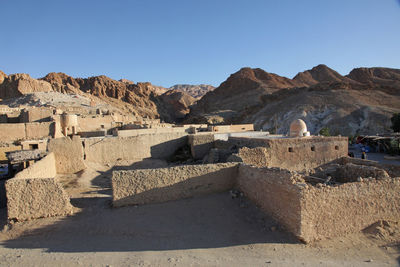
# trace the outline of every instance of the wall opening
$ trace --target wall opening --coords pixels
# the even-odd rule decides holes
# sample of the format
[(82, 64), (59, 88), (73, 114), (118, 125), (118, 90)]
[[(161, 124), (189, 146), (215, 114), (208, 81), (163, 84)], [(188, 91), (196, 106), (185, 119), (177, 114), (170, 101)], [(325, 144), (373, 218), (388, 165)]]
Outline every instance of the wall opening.
[(31, 150), (38, 149), (38, 144), (29, 144), (29, 149)]
[(311, 151), (315, 151), (315, 146), (311, 146)]
[(339, 146), (335, 146), (335, 150), (339, 150)]
[(289, 152), (293, 152), (293, 148), (291, 147), (289, 147), (288, 150)]

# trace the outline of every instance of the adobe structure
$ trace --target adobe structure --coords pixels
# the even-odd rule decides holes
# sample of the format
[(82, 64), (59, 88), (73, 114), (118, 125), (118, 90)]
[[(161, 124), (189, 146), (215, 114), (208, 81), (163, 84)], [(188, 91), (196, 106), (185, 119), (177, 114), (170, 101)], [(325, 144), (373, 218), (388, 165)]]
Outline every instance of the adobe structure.
[[(29, 160), (29, 164), (5, 182), (9, 220), (23, 221), (45, 217), (73, 214), (74, 208), (59, 176), (73, 174), (84, 170), (89, 163), (102, 164), (106, 166), (117, 166), (120, 161), (140, 162), (150, 159), (158, 159), (168, 162), (167, 166), (158, 168), (115, 170), (108, 178), (112, 187), (112, 204), (114, 208), (130, 205), (157, 203), (230, 190), (238, 190), (302, 241), (309, 242), (343, 235), (359, 231), (382, 219), (400, 220), (400, 167), (380, 164), (370, 161), (348, 158), (348, 137), (310, 136), (303, 121), (294, 122), (287, 136), (254, 131), (252, 125), (226, 125), (222, 126), (198, 125), (170, 125), (157, 122), (150, 126), (142, 127), (135, 123), (109, 124), (90, 129), (99, 132), (92, 136), (79, 129), (86, 127), (84, 121), (74, 117), (61, 123), (61, 135), (39, 136), (36, 142), (22, 137), (13, 148), (41, 150), (40, 157)], [(51, 123), (58, 124), (56, 115)], [(104, 122), (104, 117), (98, 121)]]

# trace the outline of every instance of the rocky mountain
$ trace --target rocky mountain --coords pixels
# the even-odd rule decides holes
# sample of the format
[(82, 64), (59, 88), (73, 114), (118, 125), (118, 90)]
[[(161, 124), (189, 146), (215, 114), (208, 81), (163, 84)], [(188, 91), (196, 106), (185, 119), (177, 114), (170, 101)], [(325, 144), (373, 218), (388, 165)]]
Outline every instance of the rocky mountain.
[(349, 75), (343, 76), (324, 65), (319, 65), (309, 70), (299, 73), (292, 79), (286, 78), (257, 69), (244, 68), (233, 74), (215, 90), (207, 94), (192, 107), (185, 122), (238, 123), (254, 123), (256, 128), (277, 133), (287, 133), (291, 121), (300, 118), (307, 123), (311, 133), (316, 134), (321, 128), (326, 127), (330, 128), (332, 133), (351, 135), (356, 133), (373, 134), (387, 132), (390, 128), (390, 118), (394, 112), (400, 112), (400, 70), (383, 68), (362, 68), (353, 70)]
[(0, 99), (4, 99), (22, 96), (27, 93), (40, 92), (49, 92), (53, 90), (51, 85), (49, 83), (31, 78), (28, 74), (17, 74), (7, 75), (3, 72), (0, 72)]
[(190, 106), (197, 100), (185, 92), (177, 90), (169, 90), (157, 98), (160, 104), (159, 107), (159, 113), (163, 114), (162, 119), (167, 122), (181, 122), (190, 111)]
[(196, 99), (200, 99), (201, 98), (207, 93), (214, 90), (215, 88), (214, 86), (210, 85), (203, 84), (197, 85), (182, 84), (178, 84), (169, 88), (169, 90), (174, 90), (184, 92)]
[(354, 83), (354, 81), (350, 79), (339, 74), (339, 73), (328, 67), (325, 65), (321, 64), (309, 70), (307, 70), (303, 72), (298, 73), (293, 79), (293, 80), (303, 84), (305, 86), (309, 86), (317, 84), (321, 82), (328, 83), (332, 82), (347, 83)]
[[(39, 79), (35, 79), (26, 74), (16, 74), (8, 75), (0, 71), (0, 99), (18, 98), (30, 93), (41, 92), (55, 92), (67, 94), (74, 94), (87, 96), (91, 96), (119, 109), (138, 117), (156, 118), (160, 118), (165, 121), (172, 122), (182, 119), (189, 111), (189, 106), (195, 102), (195, 99), (185, 92), (185, 88), (191, 85), (181, 87), (181, 90), (170, 90), (160, 86), (155, 86), (148, 82), (142, 83), (135, 83), (126, 79), (122, 79), (117, 81), (103, 75), (86, 78), (75, 78), (63, 73), (49, 73), (44, 77)], [(196, 88), (205, 89), (202, 87), (195, 86)]]

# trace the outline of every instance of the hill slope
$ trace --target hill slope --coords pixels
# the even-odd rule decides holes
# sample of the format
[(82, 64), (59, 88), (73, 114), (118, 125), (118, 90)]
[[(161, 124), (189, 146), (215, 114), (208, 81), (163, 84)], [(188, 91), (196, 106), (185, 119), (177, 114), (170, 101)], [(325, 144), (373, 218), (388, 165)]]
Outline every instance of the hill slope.
[(260, 69), (253, 69), (245, 68), (232, 75), (212, 92), (208, 93), (192, 107), (186, 122), (195, 122), (254, 123), (257, 129), (261, 129), (279, 133), (287, 133), (291, 121), (300, 118), (306, 121), (312, 133), (316, 134), (321, 128), (326, 127), (330, 128), (332, 133), (349, 134), (361, 133), (372, 134), (390, 131), (390, 118), (394, 112), (400, 112), (400, 70), (383, 68), (362, 68), (353, 70), (349, 75), (343, 76), (324, 65), (319, 65), (309, 70), (299, 73), (294, 78), (290, 79), (266, 72)]

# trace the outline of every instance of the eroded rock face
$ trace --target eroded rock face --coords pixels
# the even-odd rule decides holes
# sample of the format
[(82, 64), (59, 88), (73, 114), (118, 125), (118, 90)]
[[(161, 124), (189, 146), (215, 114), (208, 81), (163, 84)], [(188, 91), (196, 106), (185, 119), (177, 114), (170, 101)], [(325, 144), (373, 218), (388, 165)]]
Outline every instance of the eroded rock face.
[(215, 88), (214, 86), (210, 85), (203, 84), (197, 85), (182, 84), (178, 84), (169, 88), (169, 90), (175, 90), (187, 93), (188, 94), (197, 100), (200, 99), (207, 93), (214, 90)]
[(39, 92), (49, 92), (54, 91), (50, 83), (32, 78), (29, 74), (15, 74), (6, 76), (3, 72), (0, 76), (0, 81), (3, 80), (0, 86), (0, 98), (3, 99), (21, 96), (28, 93)]
[(290, 122), (297, 119), (303, 119), (309, 127), (310, 134), (317, 134), (321, 128), (328, 127), (332, 134), (353, 135), (357, 133), (362, 134), (373, 134), (390, 131), (390, 119), (393, 113), (400, 112), (400, 70), (384, 68), (366, 68), (354, 69), (348, 76), (343, 76), (324, 65), (319, 65), (309, 70), (302, 72), (290, 79), (266, 72), (259, 69), (244, 68), (232, 75), (215, 90), (206, 94), (202, 99), (192, 106), (191, 111), (187, 117), (186, 122), (191, 123), (199, 123), (207, 121), (207, 118), (214, 117), (221, 118), (221, 123), (254, 123), (256, 130), (260, 129), (274, 133), (284, 134), (288, 132)]
[(159, 98), (162, 102), (162, 107), (166, 107), (166, 109), (162, 111), (163, 117), (164, 120), (170, 122), (178, 121), (184, 118), (190, 111), (190, 106), (197, 100), (191, 96), (187, 93), (176, 90), (170, 90), (160, 96)]

